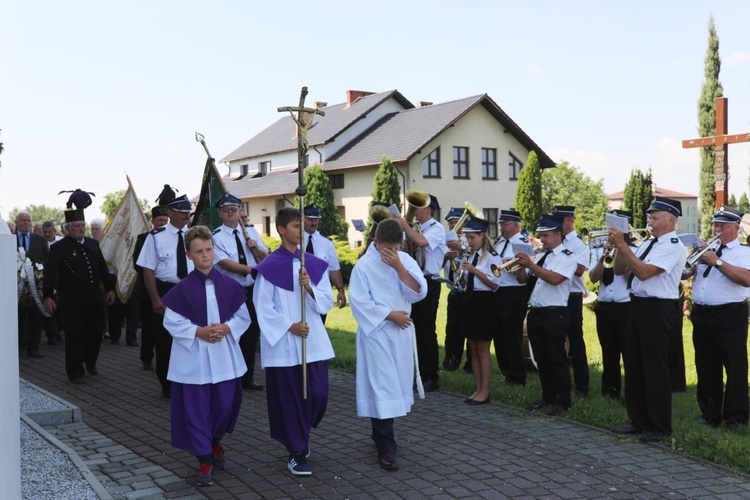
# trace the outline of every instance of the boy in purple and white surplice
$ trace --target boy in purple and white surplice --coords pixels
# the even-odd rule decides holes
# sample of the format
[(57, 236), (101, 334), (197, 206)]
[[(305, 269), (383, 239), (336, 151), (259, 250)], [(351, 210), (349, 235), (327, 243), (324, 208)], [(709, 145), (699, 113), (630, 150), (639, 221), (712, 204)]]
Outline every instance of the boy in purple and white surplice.
[(241, 377), (247, 370), (239, 345), (239, 339), (249, 326), (251, 321), (245, 302), (245, 291), (236, 281), (216, 271), (213, 266), (214, 252), (211, 233), (206, 226), (197, 226), (190, 229), (185, 236), (186, 255), (195, 263), (195, 269), (162, 298), (166, 307), (164, 325), (173, 338), (167, 379), (173, 382), (171, 396), (171, 419), (172, 445), (195, 455), (199, 461), (199, 486), (213, 485), (212, 468), (225, 469), (225, 460), (221, 440), (225, 434), (234, 431), (242, 399)]
[[(318, 425), (325, 413), (328, 399), (328, 374), (326, 360), (334, 357), (333, 349), (320, 315), (328, 313), (333, 306), (333, 294), (327, 271), (327, 263), (309, 253), (305, 254), (306, 273), (301, 273), (298, 249), (301, 231), (299, 210), (288, 207), (277, 212), (276, 227), (282, 241), (282, 245), (253, 269), (252, 273), (256, 281), (253, 296), (261, 332), (261, 362), (266, 374), (266, 390), (271, 437), (283, 444), (289, 452), (288, 468), (294, 475), (307, 476), (313, 474), (308, 462), (310, 429)], [(302, 372), (302, 338), (306, 338), (307, 370), (307, 399), (303, 399)], [(306, 324), (301, 322), (301, 287), (306, 288), (305, 303)]]

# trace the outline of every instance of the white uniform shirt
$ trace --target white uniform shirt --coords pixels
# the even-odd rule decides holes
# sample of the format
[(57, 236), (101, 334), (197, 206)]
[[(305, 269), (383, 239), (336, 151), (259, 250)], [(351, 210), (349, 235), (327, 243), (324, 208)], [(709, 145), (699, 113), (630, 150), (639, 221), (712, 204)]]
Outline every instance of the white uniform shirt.
[[(236, 230), (223, 225), (213, 233), (213, 238), (215, 250), (214, 264), (216, 269), (221, 273), (235, 279), (238, 283), (244, 287), (250, 287), (255, 281), (249, 273), (245, 276), (229, 271), (218, 265), (221, 260), (230, 260), (239, 264), (239, 254), (234, 232)], [(245, 244), (245, 240), (241, 226), (238, 225), (237, 229), (239, 238), (243, 245), (243, 249), (247, 260), (247, 265), (252, 266), (257, 264), (251, 252)], [(245, 226), (250, 238), (256, 241), (259, 248), (267, 252), (268, 250), (259, 234), (255, 228), (251, 226)]]
[[(177, 276), (177, 252), (178, 234), (179, 230), (168, 222), (166, 225), (149, 234), (146, 239), (136, 264), (143, 268), (151, 269), (154, 273), (156, 279), (162, 281), (177, 284), (180, 280)], [(187, 270), (188, 274), (194, 270), (194, 263), (189, 259), (187, 259)], [(183, 241), (188, 228), (185, 226), (182, 231), (183, 233)]]
[(546, 307), (559, 306), (566, 307), (568, 303), (572, 276), (573, 277), (577, 268), (577, 262), (572, 252), (567, 250), (562, 243), (548, 254), (542, 266), (545, 269), (552, 271), (565, 277), (566, 279), (558, 285), (552, 285), (539, 278), (532, 292), (529, 302), (530, 307)]
[[(668, 299), (677, 299), (679, 295), (679, 283), (686, 260), (686, 251), (684, 245), (674, 231), (659, 237), (644, 260), (644, 262), (655, 266), (665, 271), (644, 281), (636, 277), (632, 280), (631, 291), (635, 296)], [(644, 242), (635, 252), (637, 256), (643, 255), (651, 243), (651, 239)]]
[(328, 263), (328, 271), (337, 271), (341, 269), (333, 242), (316, 230), (312, 235), (304, 233), (305, 250), (307, 247), (307, 242), (311, 237), (312, 240), (314, 255)]
[[(298, 280), (300, 265), (296, 258), (292, 267), (294, 291), (289, 291), (275, 286), (258, 273), (255, 283), (253, 297), (261, 333), (261, 367), (287, 367), (300, 365), (302, 361), (301, 337), (289, 332), (291, 325), (301, 321), (301, 296)], [(326, 360), (334, 357), (333, 349), (320, 315), (328, 313), (333, 306), (334, 299), (328, 273), (323, 273), (317, 286), (310, 282), (315, 298), (306, 293), (306, 322), (310, 329), (306, 342), (307, 362)]]
[[(527, 244), (530, 242), (525, 238), (519, 232), (510, 237), (509, 240), (503, 241), (497, 245), (496, 250), (501, 258), (502, 262), (506, 262), (516, 256), (513, 253), (513, 244)], [(499, 285), (501, 287), (506, 287), (525, 286), (522, 284), (518, 283), (515, 273), (503, 272), (500, 278)], [(506, 241), (508, 242), (506, 247)]]
[[(693, 281), (692, 297), (695, 303), (706, 306), (711, 306), (742, 302), (750, 298), (750, 288), (734, 283), (717, 268), (713, 268), (707, 277), (702, 277), (708, 266), (701, 261), (697, 268)], [(750, 269), (750, 248), (740, 244), (737, 238), (722, 249), (721, 261), (746, 269)]]
[[(614, 275), (612, 283), (606, 286), (600, 278), (599, 287), (598, 301), (610, 303), (625, 303), (630, 301), (630, 292), (627, 285), (628, 277), (623, 275)], [(594, 267), (602, 256), (603, 251), (603, 247), (593, 248), (591, 257), (590, 270)], [(635, 251), (636, 248), (631, 246), (631, 251)]]
[[(168, 380), (181, 383), (199, 385), (216, 383), (241, 377), (247, 370), (239, 344), (239, 339), (252, 323), (248, 311), (244, 303), (226, 323), (231, 330), (221, 341), (214, 343), (206, 342), (196, 337), (197, 328), (204, 325), (196, 325), (183, 316), (167, 308), (164, 317), (164, 326), (173, 338), (168, 374)], [(207, 279), (205, 285), (207, 304), (207, 324), (220, 323), (220, 317), (214, 285), (212, 279)]]
[(432, 217), (430, 220), (420, 225), (423, 236), (427, 239), (428, 245), (425, 247), (420, 247), (417, 251), (418, 256), (420, 252), (424, 259), (424, 275), (429, 277), (434, 276), (439, 276), (444, 256), (448, 249), (446, 244), (445, 233), (445, 228)]
[(354, 265), (349, 286), (349, 299), (353, 315), (358, 324), (356, 336), (356, 403), (358, 416), (383, 419), (403, 416), (409, 412), (414, 401), (412, 386), (414, 374), (413, 325), (403, 329), (385, 318), (395, 309), (411, 313), (411, 304), (421, 300), (427, 295), (427, 283), (416, 261), (402, 251), (398, 254), (407, 271), (419, 283), (419, 292), (414, 291), (402, 283), (394, 269), (382, 262), (379, 252), (373, 242), (368, 248), (366, 254)]
[(51, 245), (62, 239), (63, 239), (63, 237), (59, 235), (55, 235), (54, 237), (54, 241), (48, 241), (48, 247), (51, 247)]
[[(572, 231), (564, 237), (563, 242), (566, 248), (571, 251), (574, 255), (578, 264), (582, 265), (587, 271), (589, 268), (590, 253), (588, 247), (584, 244), (575, 231)], [(581, 276), (573, 276), (571, 284), (571, 293), (581, 293), (586, 292), (582, 274)]]
[[(475, 267), (479, 273), (484, 273), (491, 282), (497, 285), (499, 284), (501, 278), (497, 277), (492, 273), (491, 268), (493, 264), (497, 266), (501, 265), (502, 262), (499, 255), (487, 252), (480, 248), (477, 252), (480, 255), (478, 261)], [(478, 276), (474, 275), (474, 291), (495, 291), (483, 283)], [(467, 262), (471, 263), (474, 257), (474, 253), (472, 253)], [(466, 275), (467, 280), (470, 278), (471, 274), (467, 270)]]

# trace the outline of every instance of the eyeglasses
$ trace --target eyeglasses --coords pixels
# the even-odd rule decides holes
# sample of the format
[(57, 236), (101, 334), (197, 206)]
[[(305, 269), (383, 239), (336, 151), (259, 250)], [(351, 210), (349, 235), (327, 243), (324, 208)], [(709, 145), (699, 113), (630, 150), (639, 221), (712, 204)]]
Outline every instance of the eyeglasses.
[(234, 213), (239, 211), (239, 209), (237, 208), (229, 207), (225, 207), (221, 209), (222, 212), (227, 213)]

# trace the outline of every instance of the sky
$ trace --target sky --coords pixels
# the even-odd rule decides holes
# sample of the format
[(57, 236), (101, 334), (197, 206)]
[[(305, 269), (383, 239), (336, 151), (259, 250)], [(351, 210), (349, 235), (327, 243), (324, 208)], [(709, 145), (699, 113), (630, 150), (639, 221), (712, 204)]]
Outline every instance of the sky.
[[(217, 161), (281, 117), (276, 107), (297, 104), (301, 86), (309, 87), (308, 102), (344, 103), (346, 89), (380, 92), (396, 89), (411, 101), (443, 102), (486, 93), (555, 161), (569, 161), (593, 180), (602, 180), (606, 193), (622, 191), (632, 169), (652, 170), (654, 182), (661, 188), (698, 195), (699, 150), (682, 150), (681, 140), (697, 137), (697, 103), (702, 86), (710, 15), (715, 17), (722, 63), (720, 79), (729, 102), (729, 133), (750, 133), (750, 1), (529, 1), (525, 2), (417, 0), (276, 2), (170, 0), (121, 2), (78, 0), (70, 2), (26, 0), (4, 3), (0, 20), (0, 140), (6, 149), (0, 157), (0, 217), (31, 204), (63, 208), (68, 195), (57, 192), (79, 188), (96, 193), (87, 218), (98, 217), (105, 194), (127, 188), (127, 173), (138, 195), (153, 204), (165, 183), (192, 197), (198, 194), (206, 156), (193, 134), (200, 131)], [(729, 145), (730, 195), (749, 191), (750, 144)]]

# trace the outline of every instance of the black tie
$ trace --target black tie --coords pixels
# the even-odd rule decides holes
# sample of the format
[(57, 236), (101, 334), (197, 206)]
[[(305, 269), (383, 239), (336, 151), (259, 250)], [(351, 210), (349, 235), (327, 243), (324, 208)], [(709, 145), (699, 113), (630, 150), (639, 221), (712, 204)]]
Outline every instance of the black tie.
[[(527, 303), (532, 293), (536, 283), (538, 280), (538, 275), (532, 274), (528, 279), (525, 288), (525, 297)], [(542, 267), (545, 261), (547, 256), (552, 252), (546, 251), (537, 264)]]
[[(467, 279), (466, 292), (467, 296), (473, 293), (474, 287), (474, 282), (475, 274), (470, 272)], [(477, 266), (479, 256), (478, 252), (475, 252), (471, 265), (475, 267)]]
[(509, 240), (506, 239), (505, 243), (502, 250), (499, 255), (500, 255), (501, 258), (504, 258), (504, 255), (507, 248), (509, 244)]
[[(658, 241), (658, 238), (653, 238), (643, 254), (639, 256), (639, 258), (642, 262), (644, 260), (651, 250), (656, 242)], [(632, 283), (635, 276), (631, 271), (631, 274), (628, 280), (628, 289), (632, 288)]]
[(28, 249), (26, 243), (27, 234), (23, 233), (21, 233), (21, 244), (20, 246), (24, 248), (25, 251), (29, 250)]
[[(717, 258), (722, 256), (723, 249), (727, 247), (723, 243), (718, 249), (716, 253)], [(707, 277), (714, 266), (708, 266), (703, 275), (704, 278)]]
[(306, 248), (306, 252), (314, 255), (314, 252), (312, 239), (312, 235), (309, 235), (308, 238), (308, 242)]
[(178, 239), (176, 251), (177, 253), (177, 275), (179, 279), (183, 279), (188, 275), (187, 268), (187, 261), (182, 230), (178, 230)]
[(234, 234), (237, 247), (239, 263), (243, 265), (247, 265), (246, 255), (244, 251), (244, 246), (239, 236), (239, 231), (235, 228), (233, 232)]

